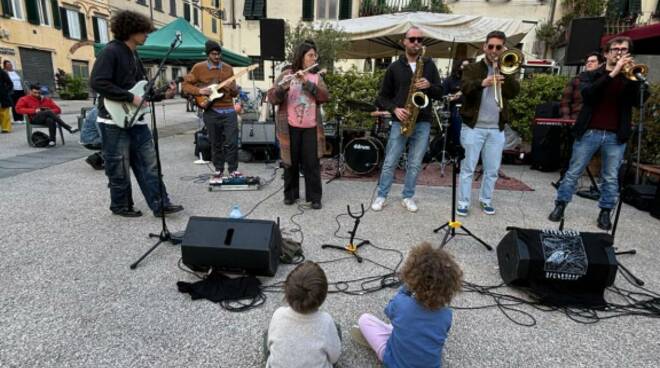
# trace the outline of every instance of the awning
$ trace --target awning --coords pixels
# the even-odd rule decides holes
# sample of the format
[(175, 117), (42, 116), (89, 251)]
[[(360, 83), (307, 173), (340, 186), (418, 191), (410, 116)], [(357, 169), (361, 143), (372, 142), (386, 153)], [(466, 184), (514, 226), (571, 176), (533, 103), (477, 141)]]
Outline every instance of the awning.
[(407, 30), (414, 25), (420, 28), (426, 38), (427, 56), (436, 57), (452, 57), (450, 48), (453, 43), (471, 45), (476, 48), (480, 49), (490, 31), (499, 30), (505, 33), (507, 37), (507, 44), (513, 46), (521, 41), (535, 25), (523, 21), (503, 18), (424, 12), (408, 12), (356, 18), (326, 23), (315, 23), (314, 27), (318, 29), (327, 24), (334, 28), (348, 33), (351, 41), (350, 49), (339, 57), (346, 58), (388, 57), (398, 54), (402, 49), (400, 41)]
[[(199, 31), (182, 18), (178, 18), (160, 29), (150, 34), (149, 35), (144, 45), (138, 47), (138, 52), (142, 60), (151, 60), (158, 61), (164, 57), (168, 50), (178, 30), (182, 35), (182, 44), (178, 47), (170, 54), (169, 59), (172, 63), (181, 62), (191, 62), (200, 61), (206, 59), (205, 48), (205, 43), (208, 39)], [(222, 60), (233, 66), (248, 66), (252, 63), (250, 58), (231, 51), (224, 47), (222, 47)], [(95, 54), (98, 54), (106, 45), (105, 44), (94, 44)]]
[(605, 45), (612, 38), (620, 36), (627, 36), (631, 38), (634, 46), (632, 51), (636, 54), (653, 55), (660, 55), (660, 23), (650, 25), (637, 27), (617, 34), (604, 36), (601, 39), (601, 47)]

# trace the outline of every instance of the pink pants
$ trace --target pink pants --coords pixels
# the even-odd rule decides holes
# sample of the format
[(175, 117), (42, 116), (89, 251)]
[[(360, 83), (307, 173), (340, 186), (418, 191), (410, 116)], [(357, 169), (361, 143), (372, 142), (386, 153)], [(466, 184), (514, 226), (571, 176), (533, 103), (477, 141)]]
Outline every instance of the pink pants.
[(388, 340), (392, 333), (393, 326), (384, 322), (378, 318), (371, 314), (366, 313), (361, 315), (358, 321), (359, 329), (371, 347), (376, 352), (378, 359), (382, 362), (383, 360), (383, 356)]

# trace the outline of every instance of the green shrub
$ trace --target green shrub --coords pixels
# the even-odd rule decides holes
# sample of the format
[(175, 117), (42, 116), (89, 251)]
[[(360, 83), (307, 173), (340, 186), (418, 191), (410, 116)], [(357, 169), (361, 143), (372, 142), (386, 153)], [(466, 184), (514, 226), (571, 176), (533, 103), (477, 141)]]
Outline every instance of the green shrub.
[(531, 142), (532, 136), (532, 127), (536, 106), (549, 101), (559, 101), (562, 96), (562, 92), (568, 80), (566, 76), (560, 76), (545, 74), (535, 74), (531, 78), (521, 81), (521, 90), (518, 96), (510, 102), (510, 118), (512, 128), (520, 134), (524, 142)]
[[(650, 88), (651, 95), (645, 104), (645, 116), (642, 134), (641, 155), (641, 162), (645, 163), (660, 164), (660, 83), (653, 83)], [(633, 109), (633, 124), (636, 125), (639, 120), (639, 110)], [(631, 138), (631, 148), (635, 154), (636, 152), (637, 135)]]
[(65, 100), (86, 100), (88, 97), (88, 84), (87, 80), (81, 77), (73, 77), (66, 75), (64, 83), (64, 87), (59, 93), (60, 97)]
[(344, 123), (344, 128), (368, 129), (372, 126), (375, 120), (367, 112), (358, 112), (347, 109), (346, 100), (354, 100), (364, 102), (371, 104), (375, 103), (379, 90), (384, 71), (377, 71), (373, 73), (360, 73), (354, 67), (350, 70), (343, 73), (330, 73), (324, 77), (330, 93), (330, 101), (324, 105), (325, 119), (330, 120), (335, 119), (338, 115), (345, 118)]

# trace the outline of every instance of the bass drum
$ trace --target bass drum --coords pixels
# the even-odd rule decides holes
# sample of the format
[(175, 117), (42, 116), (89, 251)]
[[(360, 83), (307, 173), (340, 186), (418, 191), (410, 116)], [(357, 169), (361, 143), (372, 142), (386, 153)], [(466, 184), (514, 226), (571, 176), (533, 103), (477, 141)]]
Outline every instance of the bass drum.
[(362, 175), (367, 174), (378, 168), (384, 159), (384, 146), (381, 141), (373, 137), (362, 137), (351, 140), (344, 148), (344, 155), (346, 166), (355, 173)]

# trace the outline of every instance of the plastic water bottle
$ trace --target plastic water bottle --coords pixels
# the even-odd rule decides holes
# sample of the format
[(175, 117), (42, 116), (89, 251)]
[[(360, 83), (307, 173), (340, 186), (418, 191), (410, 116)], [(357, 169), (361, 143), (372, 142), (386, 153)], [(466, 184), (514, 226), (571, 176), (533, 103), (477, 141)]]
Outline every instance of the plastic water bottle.
[(237, 218), (239, 219), (243, 217), (243, 216), (241, 212), (240, 207), (238, 204), (234, 204), (231, 209), (229, 216), (231, 218)]

